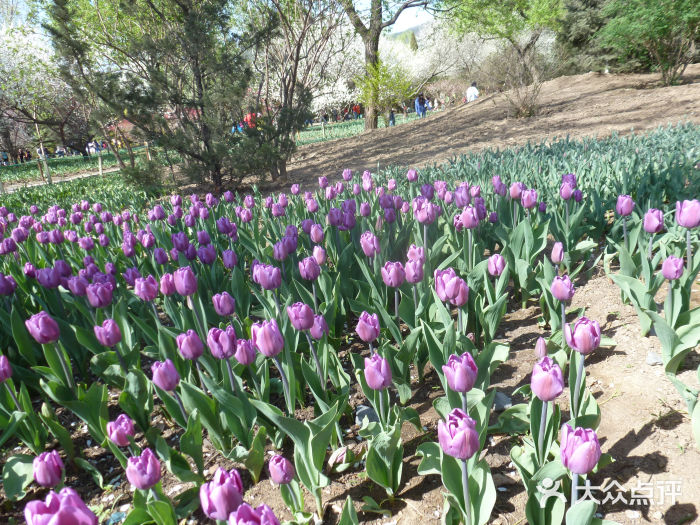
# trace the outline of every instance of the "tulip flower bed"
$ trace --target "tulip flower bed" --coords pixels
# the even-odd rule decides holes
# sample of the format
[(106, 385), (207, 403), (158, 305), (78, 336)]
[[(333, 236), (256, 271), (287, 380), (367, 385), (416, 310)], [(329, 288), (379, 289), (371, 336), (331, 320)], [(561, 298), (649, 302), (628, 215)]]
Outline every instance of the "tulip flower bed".
[[(128, 189), (113, 179), (64, 185), (52, 203), (49, 188), (39, 204), (20, 193), (0, 207), (0, 349), (0, 444), (23, 448), (4, 457), (3, 484), (6, 500), (20, 501), (27, 523), (93, 523), (110, 518), (110, 522), (174, 524), (185, 518), (234, 524), (294, 522), (353, 523), (391, 513), (402, 497), (408, 446), (420, 459), (416, 476), (438, 476), (444, 489), (443, 523), (482, 525), (490, 520), (498, 494), (484, 450), (492, 435), (515, 435), (510, 456), (527, 495), (523, 513), (530, 524), (603, 523), (595, 503), (582, 497), (588, 476), (614, 459), (602, 452), (596, 431), (605, 415), (586, 382), (588, 356), (616, 343), (601, 333), (600, 321), (571, 306), (578, 280), (601, 260), (639, 314), (643, 330), (653, 325), (664, 347), (664, 368), (695, 417), (697, 392), (676, 378), (686, 356), (700, 341), (699, 309), (689, 310), (691, 287), (698, 273), (699, 175), (691, 153), (671, 147), (674, 133), (682, 143), (700, 134), (698, 128), (686, 126), (635, 138), (575, 143), (473, 155), (441, 168), (354, 173), (346, 169), (337, 183), (320, 176), (317, 186), (266, 196), (259, 193), (154, 197)], [(530, 381), (517, 390), (524, 402), (497, 412), (493, 377), (509, 356), (509, 342), (497, 337), (508, 307), (539, 305), (541, 327)], [(127, 512), (120, 516), (86, 505), (66, 474), (82, 469), (101, 489), (122, 475), (133, 491)], [(359, 471), (376, 487), (333, 512), (324, 492), (335, 475)], [(276, 514), (266, 505), (252, 507), (246, 493), (262, 478), (270, 478), (288, 510)], [(425, 430), (415, 397), (427, 380), (436, 386), (432, 407), (440, 417), (436, 430)], [(110, 472), (84, 455), (69, 423), (82, 428), (80, 440), (100, 447), (111, 463)], [(665, 308), (659, 313), (653, 300), (666, 279), (669, 283)], [(46, 488), (38, 499), (25, 500), (33, 484)], [(653, 155), (634, 151), (639, 144), (657, 147)], [(421, 437), (419, 446), (406, 441), (407, 429)], [(164, 478), (177, 481), (164, 491)]]

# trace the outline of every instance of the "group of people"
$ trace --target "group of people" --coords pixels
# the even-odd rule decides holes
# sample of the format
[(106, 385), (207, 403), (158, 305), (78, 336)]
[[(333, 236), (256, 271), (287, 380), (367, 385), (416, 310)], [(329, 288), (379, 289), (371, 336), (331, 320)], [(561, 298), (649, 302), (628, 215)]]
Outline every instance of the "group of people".
[[(426, 118), (428, 110), (438, 109), (440, 105), (440, 101), (436, 97), (432, 102), (429, 98), (425, 97), (423, 93), (419, 93), (414, 102), (415, 112), (419, 118)], [(476, 82), (472, 82), (470, 86), (466, 91), (463, 103), (473, 102), (479, 98), (479, 93)], [(391, 115), (390, 120), (391, 122)]]

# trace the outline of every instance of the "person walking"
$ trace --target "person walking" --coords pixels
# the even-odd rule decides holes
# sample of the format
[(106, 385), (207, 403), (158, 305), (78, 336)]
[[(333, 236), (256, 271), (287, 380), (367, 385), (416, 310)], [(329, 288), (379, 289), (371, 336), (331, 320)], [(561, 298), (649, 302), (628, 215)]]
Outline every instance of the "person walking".
[(422, 93), (420, 93), (415, 100), (414, 104), (416, 113), (419, 118), (424, 118), (426, 115), (426, 106), (425, 99)]
[(389, 118), (389, 126), (395, 126), (395, 115), (393, 107), (390, 109)]

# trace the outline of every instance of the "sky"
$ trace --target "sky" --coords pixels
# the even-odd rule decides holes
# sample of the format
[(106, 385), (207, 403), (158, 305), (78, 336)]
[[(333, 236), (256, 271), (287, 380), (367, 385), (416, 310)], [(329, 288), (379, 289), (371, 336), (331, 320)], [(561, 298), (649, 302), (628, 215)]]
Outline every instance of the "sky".
[(421, 7), (414, 7), (406, 10), (402, 12), (397, 21), (392, 28), (392, 32), (398, 33), (411, 28), (433, 20), (434, 16)]

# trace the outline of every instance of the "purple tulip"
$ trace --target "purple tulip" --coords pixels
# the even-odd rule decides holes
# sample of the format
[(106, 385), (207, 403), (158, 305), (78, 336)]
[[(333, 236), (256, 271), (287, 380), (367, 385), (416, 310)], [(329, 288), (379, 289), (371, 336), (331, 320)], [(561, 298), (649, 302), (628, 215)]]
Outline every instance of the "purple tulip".
[(170, 359), (166, 359), (163, 363), (158, 361), (151, 365), (152, 379), (154, 385), (161, 389), (169, 392), (174, 391), (179, 382), (180, 377), (173, 363)]
[(244, 365), (248, 365), (252, 364), (255, 360), (256, 355), (255, 350), (252, 344), (249, 340), (243, 339), (236, 339), (236, 350), (234, 356), (238, 362)]
[(469, 352), (465, 352), (461, 356), (454, 354), (450, 355), (447, 364), (441, 367), (448, 385), (450, 389), (456, 392), (465, 393), (470, 391), (473, 387), (477, 377), (478, 371), (477, 365)]
[(268, 467), (271, 480), (278, 485), (284, 485), (288, 484), (293, 480), (296, 473), (293, 464), (283, 456), (279, 455), (275, 455), (268, 461)]
[(476, 208), (470, 206), (466, 206), (463, 210), (460, 216), (460, 222), (463, 228), (469, 229), (473, 229), (477, 227), (479, 223), (479, 219)]
[(238, 262), (236, 253), (232, 249), (227, 249), (222, 251), (222, 258), (223, 264), (225, 268), (230, 269), (234, 268)]
[(573, 298), (574, 292), (574, 287), (568, 275), (554, 277), (550, 290), (554, 297), (561, 302), (568, 302)]
[(371, 212), (371, 208), (369, 203), (367, 202), (362, 202), (360, 205), (360, 215), (364, 217), (368, 217), (369, 216)]
[(532, 189), (527, 189), (521, 192), (521, 203), (525, 209), (529, 209), (534, 207), (537, 203), (537, 198), (538, 196), (536, 190)]
[(25, 506), (24, 514), (27, 525), (98, 525), (98, 520), (94, 513), (87, 507), (74, 489), (66, 487), (57, 494), (53, 491), (49, 491), (45, 501), (37, 500), (31, 501)]
[(497, 277), (501, 275), (505, 268), (506, 262), (503, 256), (499, 254), (495, 254), (489, 257), (487, 265), (487, 269), (490, 275), (494, 277)]
[(321, 268), (315, 258), (312, 256), (299, 261), (298, 266), (300, 274), (303, 279), (310, 280), (312, 281), (318, 278), (321, 272)]
[(0, 355), (0, 383), (6, 382), (5, 381), (10, 378), (12, 374), (12, 370), (11, 365), (8, 359), (5, 355)]
[(592, 352), (599, 347), (601, 338), (601, 330), (598, 322), (585, 317), (581, 317), (575, 322), (573, 330), (568, 323), (564, 325), (564, 333), (566, 341), (569, 347), (582, 354), (586, 355)]
[(186, 266), (177, 269), (173, 275), (173, 279), (176, 291), (183, 296), (189, 296), (197, 292), (197, 279), (190, 266)]
[(635, 205), (634, 201), (632, 200), (631, 196), (627, 195), (619, 195), (617, 200), (616, 207), (616, 211), (618, 215), (623, 216), (629, 216), (632, 212)]
[(509, 192), (512, 200), (521, 200), (522, 192), (526, 189), (524, 184), (520, 182), (514, 182), (510, 187)]
[(254, 323), (251, 328), (251, 340), (253, 344), (261, 353), (267, 357), (274, 357), (281, 353), (284, 348), (284, 340), (275, 319)]
[(643, 227), (646, 232), (652, 234), (660, 233), (664, 228), (664, 221), (663, 212), (658, 209), (650, 208), (645, 214), (643, 220)]
[(580, 189), (576, 189), (573, 193), (573, 195), (575, 202), (579, 203), (582, 201), (583, 195), (581, 190)]
[(380, 251), (379, 240), (374, 234), (369, 231), (365, 231), (361, 236), (360, 240), (360, 244), (364, 254), (368, 257), (372, 258)]
[(44, 452), (33, 459), (33, 477), (38, 484), (43, 487), (55, 487), (61, 480), (64, 465), (58, 453), (54, 450), (50, 452)]
[(419, 247), (413, 244), (409, 248), (407, 255), (407, 259), (410, 261), (417, 261), (424, 265), (425, 259), (425, 251), (423, 247)]
[(599, 460), (601, 455), (600, 445), (595, 431), (591, 429), (579, 428), (574, 429), (567, 423), (562, 428), (560, 449), (562, 464), (573, 473), (581, 475), (589, 473), (595, 467)]
[(406, 275), (403, 266), (400, 262), (386, 262), (384, 266), (381, 269), (382, 278), (386, 286), (396, 288), (401, 286), (405, 280)]
[(176, 292), (174, 280), (173, 275), (169, 273), (165, 273), (165, 274), (161, 276), (160, 283), (160, 292), (165, 296), (170, 296)]
[(546, 340), (542, 337), (538, 337), (535, 348), (535, 352), (538, 359), (539, 360), (547, 356), (547, 345)]
[(203, 231), (201, 230), (197, 232), (197, 241), (200, 245), (201, 246), (205, 246), (211, 243), (211, 239), (207, 231)]
[(142, 300), (147, 302), (152, 301), (157, 297), (158, 291), (158, 283), (152, 274), (145, 278), (141, 277), (135, 279), (134, 288), (135, 294)]
[(191, 360), (199, 358), (203, 352), (203, 344), (200, 338), (194, 330), (190, 329), (185, 332), (186, 333), (179, 334), (176, 338), (178, 348), (183, 358)]
[(438, 426), (438, 440), (443, 452), (457, 459), (466, 460), (472, 457), (479, 450), (479, 437), (476, 427), (476, 422), (461, 409), (455, 408), (448, 415), (445, 421), (439, 421)]
[(25, 326), (32, 337), (40, 344), (49, 344), (57, 341), (60, 333), (58, 325), (54, 319), (45, 311), (32, 315), (29, 319), (25, 321)]
[(564, 381), (561, 369), (551, 358), (544, 356), (539, 362), (534, 365), (531, 380), (531, 387), (532, 391), (541, 401), (546, 402), (551, 401), (560, 395), (564, 387)]
[(390, 386), (392, 382), (392, 374), (387, 360), (375, 352), (370, 358), (364, 358), (364, 376), (368, 386), (374, 390), (382, 390)]
[(118, 446), (125, 447), (130, 445), (129, 436), (133, 437), (135, 434), (134, 421), (125, 414), (120, 414), (115, 421), (108, 422), (106, 426), (107, 434), (109, 439)]
[(207, 337), (207, 344), (213, 356), (218, 359), (227, 359), (234, 355), (236, 350), (236, 344), (235, 331), (224, 330), (214, 327), (209, 330)]
[(664, 261), (662, 265), (662, 274), (664, 278), (670, 281), (678, 279), (682, 276), (684, 269), (684, 263), (683, 259), (673, 256), (668, 256)]
[(252, 273), (253, 281), (259, 284), (263, 289), (270, 290), (278, 288), (281, 284), (281, 273), (280, 268), (269, 265), (258, 263), (251, 269)]
[(126, 282), (130, 286), (134, 286), (137, 278), (142, 277), (137, 267), (133, 267), (131, 268), (127, 268), (125, 272), (122, 275)]
[(54, 289), (58, 287), (60, 283), (60, 275), (58, 271), (54, 268), (43, 268), (36, 271), (36, 278), (39, 284), (44, 288), (50, 289)]
[(108, 347), (112, 347), (119, 343), (122, 339), (122, 335), (118, 324), (112, 319), (106, 319), (101, 326), (94, 326), (94, 333), (99, 343), (104, 346)]
[(409, 283), (416, 284), (422, 281), (424, 276), (424, 272), (423, 263), (418, 260), (409, 260), (405, 266), (405, 275), (406, 279)]
[(575, 188), (568, 182), (562, 182), (559, 193), (561, 198), (566, 201), (570, 200), (573, 194)]
[(409, 182), (414, 182), (418, 179), (418, 174), (416, 170), (414, 169), (409, 169), (406, 174), (406, 177)]
[(313, 257), (316, 261), (319, 266), (325, 264), (327, 257), (326, 251), (320, 246), (316, 245), (313, 249)]
[(422, 224), (431, 224), (436, 220), (439, 207), (432, 204), (429, 200), (422, 196), (420, 196), (413, 199), (412, 206), (415, 219)]
[(496, 194), (501, 196), (505, 196), (508, 190), (506, 186), (502, 181), (499, 175), (492, 176), (492, 183), (494, 190)]
[(445, 302), (449, 300), (449, 298), (446, 292), (446, 287), (449, 282), (453, 279), (458, 278), (453, 268), (448, 268), (444, 270), (434, 270), (434, 277), (435, 287), (436, 293), (441, 301)]
[(229, 316), (233, 314), (235, 310), (235, 299), (227, 292), (225, 291), (219, 294), (215, 294), (212, 299), (213, 304), (215, 310), (217, 314), (223, 317)]
[(129, 482), (137, 488), (143, 490), (147, 490), (157, 484), (161, 477), (161, 468), (160, 463), (150, 448), (145, 448), (142, 452), (140, 456), (133, 456), (128, 459), (126, 470), (126, 475)]
[(287, 307), (288, 316), (293, 327), (298, 331), (308, 330), (313, 326), (314, 320), (314, 312), (309, 306), (301, 302), (297, 302)]
[(370, 343), (378, 338), (380, 331), (380, 326), (378, 316), (377, 314), (370, 315), (364, 310), (358, 319), (356, 330), (359, 337), (365, 342)]
[(558, 265), (562, 262), (564, 254), (564, 248), (562, 242), (556, 242), (553, 246), (551, 254), (551, 260), (553, 264)]
[(464, 305), (468, 300), (469, 292), (469, 288), (464, 280), (458, 277), (451, 279), (446, 283), (445, 289), (445, 293), (448, 299), (451, 304), (460, 307)]
[(218, 468), (212, 480), (200, 486), (200, 501), (203, 511), (209, 519), (220, 520), (226, 520), (230, 514), (236, 511), (243, 501), (244, 488), (240, 475), (236, 469), (232, 469), (228, 472), (222, 468)]
[(254, 509), (244, 502), (238, 508), (238, 509), (229, 516), (228, 525), (280, 525), (279, 521), (274, 514), (270, 507), (264, 504)]
[(700, 223), (700, 200), (692, 200), (676, 201), (676, 222), (681, 226), (690, 229), (697, 227)]
[(197, 256), (201, 262), (207, 265), (212, 265), (217, 258), (217, 254), (216, 249), (213, 244), (208, 244), (210, 245), (203, 246), (197, 249)]
[(324, 317), (320, 314), (314, 315), (314, 319), (313, 324), (310, 329), (310, 334), (313, 338), (318, 340), (322, 338), (324, 334), (328, 336), (329, 329)]

